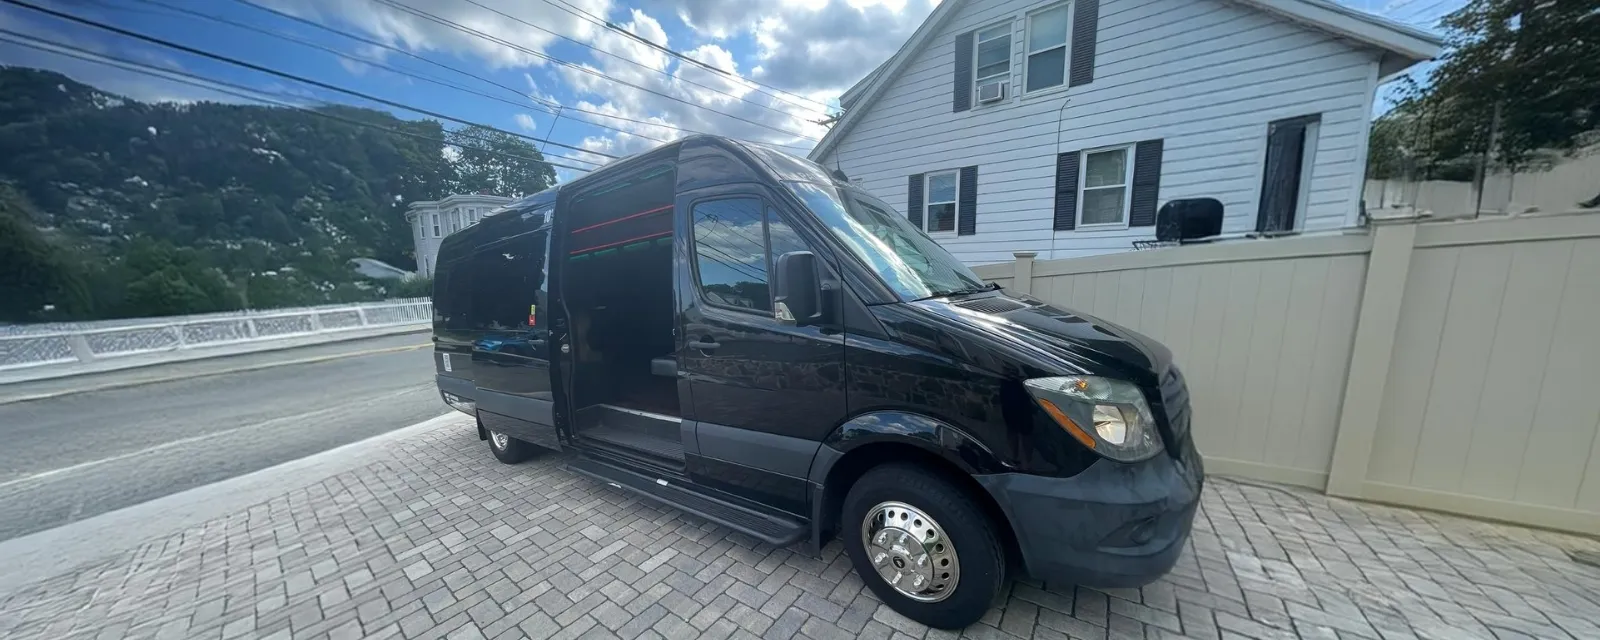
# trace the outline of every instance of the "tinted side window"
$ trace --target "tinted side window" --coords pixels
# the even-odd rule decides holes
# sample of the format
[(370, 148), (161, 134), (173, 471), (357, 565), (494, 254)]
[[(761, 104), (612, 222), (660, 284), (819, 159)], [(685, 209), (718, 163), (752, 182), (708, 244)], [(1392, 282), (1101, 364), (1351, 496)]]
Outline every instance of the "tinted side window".
[(697, 203), (693, 211), (697, 271), (702, 294), (708, 302), (722, 306), (770, 313), (772, 306), (768, 275), (776, 256), (806, 248), (798, 235), (758, 198), (734, 198)]
[(441, 247), (435, 264), (433, 302), (435, 332), (440, 333), (467, 331), (472, 328), (470, 316), (472, 301), (472, 293), (469, 253), (470, 249), (461, 238), (447, 238)]
[(536, 311), (544, 299), (546, 262), (545, 258), (549, 235), (547, 229), (520, 234), (479, 248), (467, 260), (472, 281), (459, 284), (472, 287), (470, 320), (473, 330), (484, 331), (522, 330), (534, 325)]

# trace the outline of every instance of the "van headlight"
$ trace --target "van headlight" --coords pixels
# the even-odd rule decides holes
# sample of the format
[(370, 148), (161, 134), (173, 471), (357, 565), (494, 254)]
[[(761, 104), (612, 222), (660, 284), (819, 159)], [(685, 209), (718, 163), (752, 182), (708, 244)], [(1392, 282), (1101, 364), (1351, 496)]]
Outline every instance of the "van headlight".
[(1122, 462), (1134, 462), (1150, 458), (1163, 450), (1163, 444), (1152, 413), (1143, 394), (1137, 386), (1124, 381), (1094, 376), (1063, 376), (1026, 380), (1025, 386), (1041, 408), (1067, 432), (1087, 447), (1110, 459)]

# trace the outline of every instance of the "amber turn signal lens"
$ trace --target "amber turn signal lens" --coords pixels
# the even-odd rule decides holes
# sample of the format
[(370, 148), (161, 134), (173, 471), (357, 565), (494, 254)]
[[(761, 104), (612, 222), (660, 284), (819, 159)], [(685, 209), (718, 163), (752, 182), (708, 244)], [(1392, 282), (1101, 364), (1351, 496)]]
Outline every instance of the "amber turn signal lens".
[(1087, 447), (1091, 449), (1095, 449), (1098, 441), (1073, 421), (1053, 403), (1045, 399), (1036, 399), (1042, 407), (1061, 427)]

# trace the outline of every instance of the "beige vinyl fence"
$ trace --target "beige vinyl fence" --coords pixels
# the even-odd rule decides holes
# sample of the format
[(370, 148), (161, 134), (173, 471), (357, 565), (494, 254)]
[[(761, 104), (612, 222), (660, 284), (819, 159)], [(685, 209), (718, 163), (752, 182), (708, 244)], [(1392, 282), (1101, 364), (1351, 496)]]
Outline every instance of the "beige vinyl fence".
[(1195, 413), (1194, 434), (1211, 472), (1306, 486), (1340, 496), (1368, 499), (1581, 532), (1600, 530), (1600, 215), (1580, 213), (1459, 222), (1380, 221), (1371, 229), (1342, 235), (1231, 242), (1042, 262), (1021, 253), (1015, 263), (978, 267), (978, 274), (1018, 291), (1106, 319), (1155, 337), (1173, 349), (1191, 387)]

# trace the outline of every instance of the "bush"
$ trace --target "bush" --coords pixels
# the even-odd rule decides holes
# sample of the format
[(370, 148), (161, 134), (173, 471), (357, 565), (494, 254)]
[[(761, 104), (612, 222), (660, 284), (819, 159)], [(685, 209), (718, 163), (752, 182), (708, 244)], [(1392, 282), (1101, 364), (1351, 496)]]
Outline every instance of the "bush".
[(387, 287), (386, 298), (431, 298), (433, 287), (433, 279), (426, 277), (414, 277), (397, 282)]

